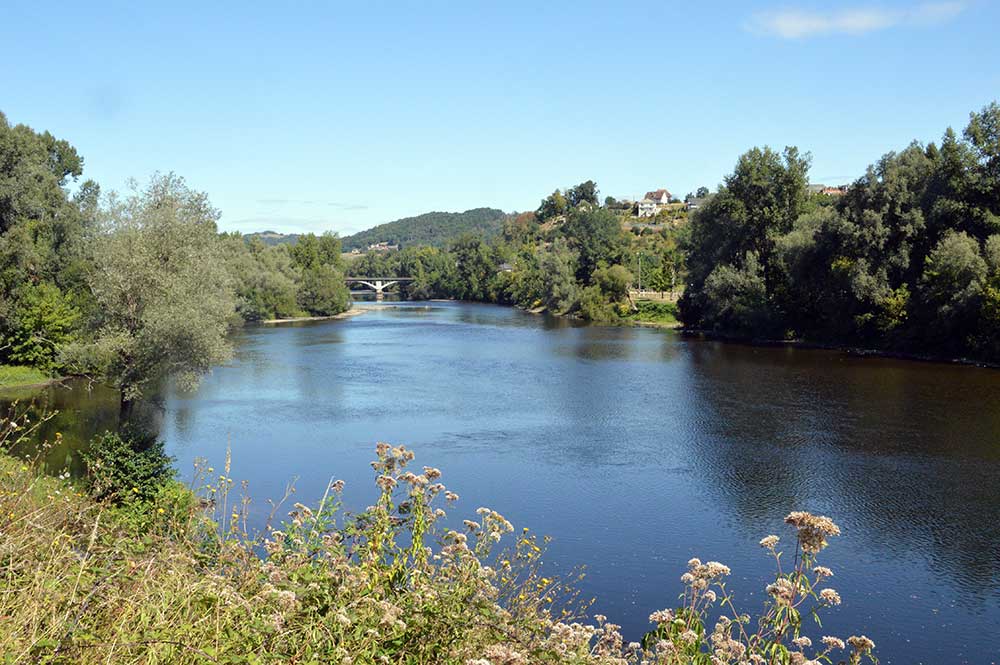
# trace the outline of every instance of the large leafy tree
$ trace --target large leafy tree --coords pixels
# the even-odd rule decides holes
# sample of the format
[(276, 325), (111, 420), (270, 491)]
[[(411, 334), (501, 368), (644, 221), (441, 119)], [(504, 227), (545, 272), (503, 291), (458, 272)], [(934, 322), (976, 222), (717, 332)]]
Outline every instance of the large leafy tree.
[(317, 316), (328, 316), (343, 312), (350, 307), (350, 294), (345, 282), (343, 273), (329, 264), (320, 264), (306, 270), (303, 275), (301, 286), (298, 293), (298, 303), (310, 314)]
[(88, 218), (86, 205), (98, 189), (91, 181), (81, 184), (78, 201), (71, 200), (65, 187), (82, 174), (83, 160), (68, 142), (54, 138), (49, 132), (39, 133), (24, 125), (11, 125), (0, 112), (0, 361), (54, 368), (58, 349), (73, 335), (83, 295), (78, 291), (82, 252)]
[(219, 212), (211, 206), (206, 195), (189, 188), (181, 177), (171, 174), (154, 176), (143, 190), (135, 188), (127, 197), (109, 196), (100, 213), (101, 226), (91, 245), (92, 264), (86, 279), (94, 301), (89, 340), (72, 346), (67, 355), (81, 371), (94, 373), (120, 390), (123, 421), (128, 419), (135, 401), (150, 394), (166, 378), (173, 377), (183, 386), (192, 387), (211, 367), (225, 360), (231, 352), (226, 336), (235, 304), (231, 281), (227, 273), (216, 228)]
[(596, 183), (592, 180), (588, 180), (567, 190), (566, 197), (569, 207), (576, 207), (582, 204), (588, 204), (596, 207), (599, 203), (598, 199), (599, 193)]
[[(721, 266), (730, 267), (721, 274), (728, 285), (753, 284), (755, 308), (760, 305), (761, 297), (756, 291), (758, 278), (762, 284), (765, 309), (780, 309), (780, 303), (773, 296), (780, 277), (776, 251), (779, 238), (792, 231), (795, 221), (804, 210), (810, 157), (799, 153), (798, 148), (788, 147), (781, 154), (767, 147), (752, 149), (739, 158), (733, 173), (726, 177), (717, 195), (693, 216), (688, 261), (691, 282), (681, 302), (682, 315), (689, 324), (703, 325), (707, 314), (718, 309), (711, 302), (717, 293), (731, 293), (732, 287), (706, 289), (707, 278)], [(766, 318), (757, 311), (752, 319), (758, 323)], [(713, 325), (718, 325), (717, 317), (713, 315)], [(750, 319), (740, 316), (740, 322)]]
[(612, 212), (603, 208), (580, 207), (572, 210), (560, 232), (568, 241), (571, 247), (577, 251), (579, 258), (576, 273), (579, 282), (589, 284), (593, 273), (600, 263), (613, 264), (621, 261), (625, 247), (625, 241), (619, 220)]

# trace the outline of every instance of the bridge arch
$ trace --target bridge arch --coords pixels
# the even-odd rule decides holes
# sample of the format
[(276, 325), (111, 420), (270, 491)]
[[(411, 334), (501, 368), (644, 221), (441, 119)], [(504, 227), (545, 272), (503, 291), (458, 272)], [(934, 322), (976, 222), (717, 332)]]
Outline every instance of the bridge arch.
[(348, 285), (353, 284), (359, 284), (367, 287), (375, 292), (376, 300), (380, 301), (384, 299), (384, 290), (392, 286), (400, 283), (413, 281), (413, 278), (395, 277), (348, 277), (344, 279)]

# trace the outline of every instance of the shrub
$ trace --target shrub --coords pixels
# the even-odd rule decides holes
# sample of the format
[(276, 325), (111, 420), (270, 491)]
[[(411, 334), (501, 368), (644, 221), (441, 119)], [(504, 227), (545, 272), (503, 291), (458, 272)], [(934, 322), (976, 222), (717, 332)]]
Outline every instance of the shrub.
[(33, 366), (49, 370), (58, 368), (57, 359), (60, 349), (72, 339), (80, 314), (69, 298), (52, 284), (42, 283), (24, 289), (15, 309), (15, 316), (18, 323), (2, 345), (9, 347), (7, 355), (12, 364)]
[(149, 502), (159, 493), (164, 484), (173, 479), (172, 459), (164, 452), (164, 444), (152, 437), (136, 433), (119, 433), (107, 431), (93, 438), (88, 450), (82, 454), (87, 470), (85, 481), (88, 490), (97, 500), (110, 500), (116, 503), (125, 503), (136, 501)]

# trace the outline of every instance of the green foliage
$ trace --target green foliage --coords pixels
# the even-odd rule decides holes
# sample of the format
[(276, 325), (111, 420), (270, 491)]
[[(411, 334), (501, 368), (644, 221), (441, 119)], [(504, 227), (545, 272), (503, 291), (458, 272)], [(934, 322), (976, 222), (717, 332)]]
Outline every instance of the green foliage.
[(754, 255), (750, 253), (739, 268), (729, 264), (723, 264), (716, 267), (704, 282), (705, 311), (703, 315), (706, 325), (715, 330), (750, 334), (765, 327), (768, 314), (766, 298), (766, 288), (761, 268)]
[(969, 330), (969, 317), (974, 317), (978, 314), (979, 301), (988, 267), (980, 252), (979, 244), (965, 232), (949, 232), (937, 244), (926, 258), (925, 269), (920, 281), (920, 292), (924, 303), (930, 308), (941, 326), (948, 330)]
[(320, 264), (304, 271), (302, 282), (298, 295), (298, 303), (305, 311), (315, 316), (324, 316), (333, 315), (347, 310), (350, 306), (350, 293), (345, 283), (343, 273), (328, 264)]
[(598, 286), (603, 295), (613, 303), (618, 303), (627, 299), (629, 286), (633, 278), (627, 269), (620, 265), (600, 265), (591, 276), (591, 282)]
[(571, 311), (576, 306), (579, 290), (575, 277), (576, 263), (576, 253), (571, 250), (564, 238), (558, 238), (555, 242), (536, 251), (532, 248), (522, 251), (515, 262), (515, 267), (509, 288), (512, 301), (526, 308), (544, 307), (548, 311), (559, 314)]
[(587, 321), (600, 322), (611, 322), (618, 319), (618, 308), (611, 302), (607, 298), (599, 286), (595, 284), (582, 289), (579, 299), (579, 316)]
[(83, 160), (67, 142), (57, 139), (47, 132), (39, 133), (24, 125), (11, 126), (0, 112), (0, 361), (35, 365), (47, 369), (53, 367), (59, 348), (73, 336), (78, 318), (77, 311), (85, 303), (86, 295), (80, 288), (80, 267), (88, 223), (86, 203), (98, 187), (89, 181), (80, 186), (80, 201), (71, 201), (62, 186), (81, 175)]
[(342, 269), (343, 265), (341, 253), (341, 241), (335, 233), (327, 232), (318, 237), (311, 233), (300, 236), (297, 242), (289, 246), (289, 252), (295, 266), (307, 271), (312, 270), (320, 266), (328, 266), (334, 269)]
[(489, 208), (478, 208), (459, 213), (432, 212), (379, 225), (367, 230), (344, 237), (342, 243), (345, 250), (358, 249), (366, 249), (369, 245), (384, 242), (405, 247), (416, 245), (426, 245), (442, 247), (464, 234), (471, 233), (490, 238), (499, 233), (507, 216), (502, 210)]
[[(991, 240), (1000, 232), (1000, 149), (1000, 107), (995, 103), (974, 114), (961, 139), (949, 128), (939, 146), (914, 143), (902, 150), (882, 156), (843, 196), (822, 201), (802, 198), (808, 160), (787, 149), (783, 159), (768, 149), (749, 151), (717, 194), (694, 214), (688, 248), (689, 287), (680, 303), (685, 324), (745, 336), (776, 336), (788, 331), (804, 337), (922, 352), (970, 355), (986, 360), (1000, 361), (999, 346), (990, 341), (997, 330), (993, 321), (993, 276), (1000, 261), (1000, 241)], [(756, 267), (746, 263), (753, 255)]]
[(89, 493), (99, 500), (110, 500), (121, 505), (137, 501), (150, 502), (158, 495), (165, 484), (173, 478), (172, 460), (164, 451), (164, 444), (152, 437), (134, 433), (120, 433), (108, 431), (95, 437), (83, 455), (87, 471), (85, 482)]
[(494, 281), (499, 263), (489, 245), (478, 236), (466, 235), (461, 237), (450, 246), (449, 251), (454, 258), (455, 266), (454, 284), (455, 288), (454, 297), (465, 300), (490, 302), (496, 300), (497, 294)]
[(144, 191), (135, 191), (126, 200), (111, 196), (102, 212), (103, 227), (91, 245), (93, 263), (86, 277), (96, 305), (91, 318), (89, 339), (68, 347), (64, 357), (80, 372), (94, 373), (121, 390), (124, 402), (136, 400), (168, 376), (175, 376), (182, 386), (192, 387), (203, 374), (230, 355), (230, 346), (226, 336), (236, 303), (215, 224), (219, 213), (209, 204), (206, 195), (190, 190), (181, 178), (170, 174), (155, 176)]
[(56, 369), (59, 350), (72, 340), (81, 314), (69, 298), (55, 284), (41, 283), (20, 290), (12, 315), (15, 325), (6, 337), (7, 357), (13, 363), (48, 369)]
[(567, 190), (566, 195), (566, 200), (569, 207), (577, 207), (583, 204), (588, 204), (595, 207), (599, 205), (598, 196), (598, 191), (596, 183), (590, 179), (580, 184)]
[(676, 303), (669, 302), (641, 301), (636, 302), (636, 307), (634, 312), (630, 314), (629, 318), (635, 321), (646, 323), (672, 327), (679, 324), (678, 309)]
[(558, 188), (550, 195), (543, 199), (538, 209), (536, 210), (535, 215), (539, 222), (544, 222), (552, 218), (565, 214), (569, 206), (567, 199)]
[(233, 282), (236, 299), (236, 312), (245, 321), (256, 321), (298, 316), (303, 314), (296, 300), (300, 272), (293, 264), (291, 256), (285, 247), (269, 247), (259, 240), (252, 239), (248, 242), (238, 235), (223, 236), (222, 240), (226, 269)]
[(589, 285), (591, 276), (600, 263), (611, 265), (621, 261), (625, 246), (620, 224), (618, 218), (607, 209), (582, 207), (573, 209), (568, 215), (565, 224), (560, 228), (560, 233), (578, 253), (577, 280)]

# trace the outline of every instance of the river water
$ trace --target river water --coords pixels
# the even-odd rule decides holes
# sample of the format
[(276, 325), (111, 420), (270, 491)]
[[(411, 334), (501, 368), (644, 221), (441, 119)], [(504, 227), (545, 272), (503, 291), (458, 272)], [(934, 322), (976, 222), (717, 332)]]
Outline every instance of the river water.
[[(785, 513), (799, 509), (828, 514), (844, 529), (822, 558), (837, 573), (831, 583), (845, 599), (811, 635), (864, 633), (874, 639), (882, 663), (995, 663), (1000, 661), (1000, 370), (856, 357), (836, 352), (745, 346), (685, 338), (671, 331), (579, 325), (499, 307), (458, 303), (390, 304), (349, 320), (248, 328), (238, 334), (235, 360), (215, 370), (193, 395), (168, 391), (161, 408), (161, 435), (185, 478), (197, 456), (221, 467), (227, 446), (232, 448), (234, 479), (247, 479), (259, 516), (294, 478), (297, 501), (315, 501), (331, 477), (348, 480), (347, 502), (362, 509), (374, 496), (369, 465), (376, 440), (405, 444), (417, 451), (417, 463), (440, 467), (448, 487), (463, 496), (451, 515), (472, 518), (481, 504), (498, 510), (516, 525), (553, 537), (546, 559), (555, 573), (585, 565), (584, 595), (597, 598), (594, 610), (623, 625), (627, 640), (640, 638), (650, 612), (675, 603), (686, 561), (693, 556), (728, 563), (739, 601), (748, 611), (760, 606), (771, 566), (757, 542), (766, 534), (790, 535), (781, 523)], [(74, 466), (73, 442), (115, 422), (115, 395), (79, 388), (44, 390), (38, 400), (63, 412), (45, 430), (64, 432), (65, 447), (49, 452), (50, 464)]]

